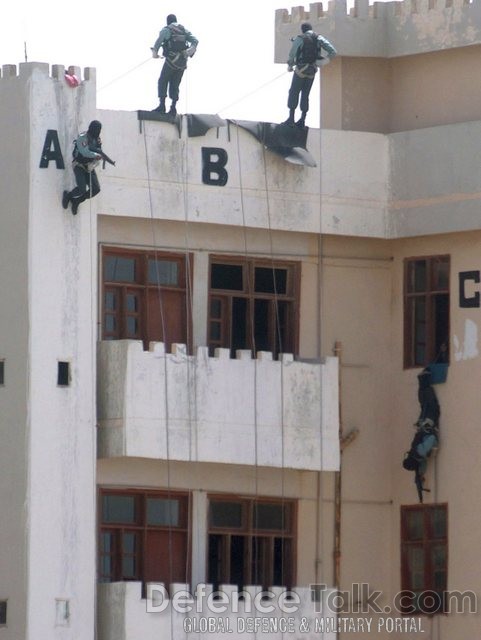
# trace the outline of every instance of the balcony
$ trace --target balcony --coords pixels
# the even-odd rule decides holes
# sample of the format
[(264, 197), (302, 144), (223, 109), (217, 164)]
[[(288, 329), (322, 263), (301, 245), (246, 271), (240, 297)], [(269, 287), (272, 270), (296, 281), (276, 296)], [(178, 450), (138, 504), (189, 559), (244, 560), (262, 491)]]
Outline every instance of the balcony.
[(283, 588), (272, 588), (270, 600), (260, 598), (262, 591), (261, 587), (245, 587), (243, 600), (236, 599), (237, 589), (229, 585), (221, 585), (222, 598), (212, 599), (212, 588), (205, 584), (206, 592), (199, 597), (189, 594), (189, 585), (173, 585), (170, 592), (174, 594), (171, 601), (163, 597), (157, 589), (160, 585), (147, 592), (149, 599), (143, 598), (141, 582), (121, 582), (98, 585), (98, 640), (134, 640), (138, 638), (145, 640), (173, 640), (187, 637), (191, 634), (200, 639), (221, 640), (228, 637), (232, 640), (240, 640), (248, 637), (257, 638), (261, 636), (274, 640), (301, 637), (305, 640), (336, 640), (336, 615), (328, 610), (327, 602), (333, 590), (322, 590), (322, 602), (312, 602), (310, 588), (295, 588), (295, 600), (283, 601)]
[(99, 345), (99, 429), (98, 458), (132, 457), (261, 466), (305, 470), (337, 470), (339, 466), (338, 360), (330, 357), (321, 363), (295, 361), (292, 355), (285, 354), (276, 362), (268, 352), (260, 352), (255, 360), (248, 351), (238, 351), (236, 359), (231, 359), (229, 349), (217, 349), (215, 357), (209, 357), (207, 347), (200, 347), (195, 356), (187, 355), (185, 345), (173, 345), (172, 352), (167, 354), (162, 343), (152, 343), (150, 351), (144, 351), (140, 341), (103, 341)]

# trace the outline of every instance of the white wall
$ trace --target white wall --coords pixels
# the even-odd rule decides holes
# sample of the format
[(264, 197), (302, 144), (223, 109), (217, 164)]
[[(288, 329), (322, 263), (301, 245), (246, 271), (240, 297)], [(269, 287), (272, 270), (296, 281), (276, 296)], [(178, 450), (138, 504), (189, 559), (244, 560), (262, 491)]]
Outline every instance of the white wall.
[(28, 409), (27, 405), (28, 349), (28, 272), (27, 231), (30, 171), (28, 165), (28, 152), (30, 139), (26, 78), (8, 77), (8, 70), (4, 66), (0, 86), (0, 117), (3, 133), (2, 137), (3, 157), (9, 161), (4, 162), (0, 174), (0, 291), (1, 295), (0, 314), (0, 358), (4, 359), (5, 375), (5, 386), (0, 388), (0, 431), (2, 435), (0, 451), (0, 465), (3, 480), (0, 484), (0, 503), (2, 510), (0, 532), (0, 600), (7, 600), (7, 616), (8, 628), (0, 629), (0, 633), (7, 640), (23, 640), (25, 636), (25, 617), (27, 581), (26, 532), (28, 513), (25, 508), (27, 488), (27, 431)]
[[(96, 218), (95, 201), (82, 205), (76, 218), (60, 207), (61, 190), (73, 187), (70, 168), (72, 131), (95, 118), (95, 78), (86, 79), (78, 89), (68, 88), (60, 72), (58, 80), (49, 78), (42, 68), (32, 73), (32, 143), (31, 168), (32, 176), (29, 225), (30, 379), (29, 558), (29, 588), (28, 637), (57, 637), (87, 640), (93, 638), (95, 590), (95, 338), (96, 300), (94, 284), (96, 280)], [(64, 147), (66, 170), (59, 170), (51, 161), (47, 169), (38, 169), (46, 129), (57, 129)], [(57, 387), (57, 361), (70, 362), (71, 382), (69, 387)], [(64, 627), (55, 617), (56, 599), (68, 599), (70, 616)]]
[[(2, 129), (7, 132), (6, 166), (1, 173), (1, 252), (6, 268), (1, 270), (2, 306), (0, 329), (2, 356), (6, 358), (8, 385), (2, 390), (8, 409), (1, 418), (9, 444), (2, 447), (2, 470), (7, 480), (0, 489), (3, 514), (0, 530), (0, 598), (8, 596), (7, 628), (0, 631), (6, 639), (31, 640), (37, 637), (91, 640), (94, 634), (95, 522), (95, 340), (96, 212), (84, 206), (76, 218), (60, 207), (62, 189), (72, 187), (70, 168), (71, 141), (77, 130), (95, 116), (95, 85), (93, 71), (77, 90), (70, 89), (64, 81), (64, 67), (54, 67), (50, 77), (48, 64), (24, 63), (16, 77), (14, 68), (0, 80)], [(48, 129), (57, 131), (67, 169), (62, 171), (52, 160), (45, 169), (39, 166)], [(57, 361), (68, 361), (71, 368), (71, 382), (69, 387), (57, 387)], [(69, 618), (64, 620), (59, 613), (63, 602), (68, 602)]]
[(229, 349), (218, 349), (217, 357), (209, 358), (207, 348), (199, 348), (196, 356), (186, 356), (185, 345), (174, 345), (173, 354), (165, 354), (163, 343), (152, 344), (149, 352), (143, 351), (142, 342), (124, 340), (102, 342), (98, 353), (101, 375), (99, 387), (99, 457), (123, 456), (252, 465), (312, 470), (337, 470), (339, 460), (338, 429), (338, 368), (336, 358), (328, 358), (324, 364), (311, 364), (295, 361), (287, 354), (279, 361), (273, 361), (272, 354), (260, 352), (254, 361), (249, 351), (238, 352), (238, 359), (230, 359)]
[[(104, 124), (104, 148), (118, 163), (102, 174), (103, 192), (100, 196), (99, 210), (106, 215), (211, 223), (231, 226), (313, 233), (318, 233), (322, 224), (323, 231), (329, 233), (384, 237), (386, 233), (388, 184), (388, 142), (384, 135), (359, 132), (322, 131), (322, 141), (318, 130), (309, 130), (307, 147), (316, 160), (317, 168), (294, 165), (269, 151), (249, 133), (235, 125), (210, 130), (204, 137), (188, 138), (185, 123), (180, 140), (176, 127), (171, 124), (144, 120), (140, 134), (136, 113), (101, 111), (99, 116)], [(201, 147), (221, 147), (227, 151), (228, 183), (223, 187), (202, 184)], [(320, 186), (324, 197), (319, 201)]]

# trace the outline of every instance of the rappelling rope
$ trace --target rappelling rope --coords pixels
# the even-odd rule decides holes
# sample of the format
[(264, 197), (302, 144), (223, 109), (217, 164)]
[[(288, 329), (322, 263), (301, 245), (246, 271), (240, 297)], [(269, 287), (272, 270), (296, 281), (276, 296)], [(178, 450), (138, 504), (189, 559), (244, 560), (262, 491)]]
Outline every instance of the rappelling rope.
[[(281, 582), (285, 584), (285, 559), (284, 554), (286, 542), (285, 541), (285, 510), (286, 506), (285, 491), (285, 427), (284, 412), (285, 408), (284, 403), (284, 386), (285, 382), (284, 377), (286, 363), (284, 359), (282, 338), (280, 329), (278, 291), (276, 279), (276, 270), (274, 256), (273, 235), (271, 219), (270, 196), (268, 175), (266, 157), (266, 149), (263, 145), (262, 150), (266, 198), (266, 207), (268, 230), (270, 260), (271, 264), (273, 281), (276, 330), (275, 340), (279, 343), (274, 345), (274, 348), (280, 361), (280, 377), (281, 397), (280, 416), (281, 438), (281, 489), (282, 531), (283, 533), (281, 546), (282, 550), (281, 559)], [(281, 637), (284, 638), (284, 630), (281, 630)], [(292, 519), (292, 512), (289, 517)]]
[[(316, 583), (319, 584), (322, 579), (320, 568), (322, 568), (325, 555), (324, 536), (321, 532), (321, 522), (323, 522), (324, 490), (323, 475), (324, 453), (323, 420), (323, 409), (324, 405), (322, 357), (323, 350), (322, 331), (323, 289), (324, 285), (323, 254), (324, 253), (322, 227), (322, 201), (323, 179), (322, 167), (323, 163), (322, 142), (322, 72), (319, 68), (319, 94), (320, 98), (319, 115), (319, 233), (317, 263), (318, 263), (317, 278), (318, 299), (317, 304), (317, 327), (318, 339), (317, 348), (319, 361), (320, 383), (320, 405), (319, 428), (319, 458), (317, 516), (315, 575)], [(319, 595), (321, 607), (324, 592), (322, 590)], [(322, 631), (322, 640), (326, 638), (323, 624)], [(325, 615), (323, 609), (321, 615)]]
[[(186, 290), (185, 300), (186, 308), (186, 354), (188, 409), (189, 443), (189, 461), (192, 461), (192, 437), (193, 425), (195, 429), (195, 450), (194, 455), (196, 463), (198, 460), (198, 440), (197, 383), (197, 358), (195, 353), (189, 354), (190, 347), (195, 348), (193, 337), (191, 333), (191, 325), (193, 317), (193, 297), (192, 280), (193, 276), (191, 267), (188, 204), (188, 157), (189, 139), (187, 135), (185, 145), (180, 145), (184, 213), (184, 239)], [(188, 585), (189, 569), (192, 565), (191, 559), (192, 551), (192, 539), (191, 532), (193, 527), (192, 516), (193, 505), (192, 490), (189, 491), (188, 530), (186, 550), (186, 560), (185, 583)], [(199, 545), (200, 528), (196, 526), (198, 547)], [(186, 106), (188, 103), (188, 81), (186, 81)], [(194, 404), (194, 419), (192, 419), (192, 397)], [(184, 625), (184, 636), (187, 637), (187, 627)]]
[(151, 55), (149, 58), (139, 63), (122, 74), (114, 78), (110, 81), (97, 89), (97, 93), (101, 92), (101, 91), (115, 83), (141, 67), (152, 59)]
[(215, 113), (219, 114), (224, 111), (241, 102), (247, 98), (257, 93), (266, 87), (275, 82), (287, 74), (289, 72), (285, 71), (263, 84), (251, 91), (245, 94), (233, 102), (222, 108)]
[[(168, 511), (169, 521), (168, 527), (169, 569), (169, 587), (173, 581), (173, 537), (171, 517), (172, 516), (171, 501), (172, 494), (171, 487), (171, 473), (169, 408), (168, 385), (168, 355), (167, 351), (168, 337), (166, 334), (166, 326), (162, 292), (160, 284), (160, 277), (158, 259), (158, 253), (156, 247), (156, 237), (155, 230), (154, 211), (152, 199), (150, 169), (148, 150), (146, 136), (146, 125), (143, 129), (143, 136), (146, 164), (148, 187), (150, 216), (152, 235), (153, 247), (156, 269), (156, 280), (159, 304), (159, 309), (164, 347), (163, 361), (164, 379), (165, 411), (166, 457), (167, 493), (169, 507)], [(169, 606), (171, 638), (174, 639), (175, 635), (175, 628), (173, 616), (173, 607)]]

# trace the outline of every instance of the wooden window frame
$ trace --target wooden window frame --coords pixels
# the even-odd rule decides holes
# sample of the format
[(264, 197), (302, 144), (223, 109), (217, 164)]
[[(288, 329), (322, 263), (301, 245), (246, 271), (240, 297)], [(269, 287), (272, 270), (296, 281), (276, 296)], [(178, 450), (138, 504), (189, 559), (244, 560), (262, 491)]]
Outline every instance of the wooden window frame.
[[(450, 301), (450, 254), (441, 254), (440, 255), (416, 256), (404, 259), (403, 280), (403, 293), (404, 319), (403, 323), (404, 345), (404, 369), (424, 367), (431, 363), (435, 362), (438, 355), (436, 351), (436, 344), (435, 317), (433, 311), (433, 303), (437, 296), (447, 296), (448, 308)], [(415, 343), (415, 333), (413, 313), (411, 309), (411, 304), (416, 299), (424, 299), (426, 303), (425, 319), (425, 357), (423, 362), (416, 362)], [(426, 275), (427, 285), (425, 291), (409, 291), (410, 265), (423, 260), (426, 264)], [(434, 288), (434, 264), (441, 260), (446, 261), (448, 265), (448, 284), (446, 289)], [(449, 353), (450, 315), (448, 310), (445, 363), (449, 361)]]
[[(141, 250), (112, 246), (102, 246), (101, 275), (101, 288), (102, 292), (101, 313), (101, 325), (102, 339), (107, 340), (114, 339), (126, 339), (143, 340), (144, 349), (148, 349), (150, 341), (165, 341), (167, 350), (174, 341), (167, 336), (154, 336), (149, 329), (149, 317), (157, 308), (151, 310), (151, 305), (149, 292), (160, 292), (160, 296), (178, 293), (183, 296), (184, 327), (182, 333), (186, 335), (182, 343), (187, 345), (188, 352), (192, 353), (192, 316), (191, 303), (193, 260), (193, 255), (152, 249)], [(179, 268), (178, 279), (179, 285), (159, 285), (148, 281), (148, 271), (149, 259), (177, 262)], [(113, 256), (121, 258), (136, 259), (137, 275), (135, 282), (106, 280), (105, 273), (106, 259)], [(138, 306), (137, 310), (129, 312), (125, 309), (125, 302), (127, 295), (136, 295), (138, 299)], [(127, 316), (137, 318), (138, 324), (138, 331), (133, 334), (129, 335), (126, 325)], [(117, 308), (114, 312), (106, 308), (106, 293), (112, 293), (117, 299)], [(116, 331), (106, 331), (106, 316), (114, 316), (117, 323)], [(168, 307), (159, 310), (159, 314), (168, 314)], [(163, 334), (164, 327), (160, 326)]]
[[(166, 491), (152, 490), (100, 488), (98, 495), (98, 520), (99, 524), (98, 555), (98, 578), (100, 582), (125, 581), (140, 581), (145, 584), (145, 568), (149, 559), (147, 550), (146, 539), (150, 531), (176, 532), (185, 535), (185, 545), (187, 550), (191, 548), (191, 533), (190, 529), (191, 513), (191, 497), (189, 492), (181, 491)], [(180, 500), (179, 525), (156, 525), (147, 523), (147, 498), (155, 498)], [(103, 522), (103, 498), (107, 496), (134, 497), (135, 522)], [(124, 576), (121, 567), (124, 554), (121, 546), (122, 535), (126, 532), (136, 533), (138, 541), (138, 546), (134, 553), (135, 561), (135, 576)], [(103, 553), (102, 542), (103, 533), (113, 534), (115, 547), (111, 553)], [(102, 558), (107, 555), (113, 558), (111, 574), (103, 574)], [(180, 582), (189, 582), (191, 566), (190, 559), (185, 557), (186, 574)], [(170, 583), (180, 581), (170, 579), (157, 581), (164, 582), (167, 589)]]
[[(447, 604), (446, 600), (448, 573), (448, 505), (444, 503), (401, 505), (400, 515), (401, 525), (401, 591), (409, 596), (400, 601), (406, 606), (401, 612), (408, 615), (445, 613)], [(422, 550), (424, 573), (422, 588), (413, 588), (410, 578), (408, 553), (410, 549), (415, 547)], [(434, 584), (434, 569), (432, 561), (431, 552), (434, 545), (443, 547), (445, 551), (445, 561), (443, 567), (445, 578), (442, 590)], [(409, 536), (408, 525), (408, 514), (421, 511), (423, 520), (422, 533), (422, 538), (413, 538)], [(445, 515), (445, 525), (446, 529), (445, 536), (435, 536), (432, 526), (431, 513), (435, 510), (442, 510)], [(432, 596), (433, 592), (439, 595), (438, 608), (430, 610), (428, 606), (424, 606), (423, 594)], [(419, 597), (419, 602), (415, 599)]]
[[(289, 590), (295, 585), (297, 566), (297, 501), (292, 499), (258, 497), (260, 498), (219, 494), (209, 494), (208, 499), (209, 506), (208, 513), (208, 542), (211, 535), (223, 536), (223, 557), (222, 561), (224, 570), (221, 582), (227, 584), (232, 584), (231, 570), (229, 562), (230, 545), (232, 536), (243, 536), (247, 541), (247, 546), (243, 560), (243, 584), (237, 586), (243, 588), (247, 585), (254, 585), (258, 584), (265, 589), (275, 586), (282, 586)], [(281, 505), (288, 510), (288, 524), (283, 530), (273, 529), (255, 528), (253, 520), (255, 505), (270, 504)], [(238, 528), (233, 527), (213, 526), (211, 519), (211, 505), (215, 502), (222, 502), (242, 505), (242, 525)], [(252, 558), (253, 542), (257, 537), (267, 540), (270, 547), (270, 558), (267, 558), (267, 570), (260, 573), (270, 573), (272, 580), (257, 580), (253, 574)], [(285, 584), (281, 585), (273, 585), (274, 571), (273, 561), (274, 541), (275, 537), (288, 541), (291, 550), (287, 552), (287, 565), (285, 573), (286, 577)], [(206, 574), (210, 579), (209, 554), (208, 552)], [(220, 585), (214, 584), (215, 589)]]
[[(300, 273), (302, 264), (298, 261), (274, 260), (263, 258), (218, 255), (214, 254), (210, 256), (209, 265), (207, 326), (207, 342), (212, 356), (215, 348), (230, 348), (234, 357), (231, 332), (232, 316), (232, 306), (234, 298), (246, 300), (246, 322), (245, 331), (247, 344), (243, 348), (253, 351), (266, 350), (272, 352), (274, 357), (278, 356), (278, 339), (279, 304), (287, 303), (287, 312), (290, 316), (287, 322), (290, 328), (284, 332), (288, 335), (288, 345), (283, 351), (297, 355), (299, 348)], [(286, 294), (255, 291), (255, 268), (278, 269), (285, 269), (287, 273), (286, 288)], [(211, 287), (211, 280), (212, 267), (215, 264), (238, 266), (242, 267), (243, 279), (243, 286), (241, 290), (233, 289), (215, 289)], [(268, 301), (269, 327), (267, 331), (270, 345), (268, 349), (259, 349), (258, 344), (254, 345), (253, 328), (253, 317), (255, 301)], [(212, 303), (216, 299), (222, 307), (221, 318), (212, 315)], [(214, 323), (219, 329), (219, 339), (212, 338), (211, 328)]]

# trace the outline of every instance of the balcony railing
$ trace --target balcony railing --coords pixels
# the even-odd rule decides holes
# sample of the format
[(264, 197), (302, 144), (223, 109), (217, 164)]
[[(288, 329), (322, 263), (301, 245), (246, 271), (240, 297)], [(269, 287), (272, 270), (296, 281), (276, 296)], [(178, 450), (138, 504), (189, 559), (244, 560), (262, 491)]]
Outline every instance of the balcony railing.
[(209, 357), (207, 347), (199, 348), (195, 356), (187, 355), (185, 345), (173, 345), (172, 353), (166, 354), (162, 343), (153, 343), (149, 352), (144, 350), (140, 341), (102, 341), (99, 346), (99, 457), (138, 457), (184, 461), (224, 463), (310, 470), (337, 470), (339, 466), (338, 360), (330, 357), (321, 363), (295, 361), (292, 355), (286, 354), (274, 361), (271, 353), (261, 352), (253, 360), (249, 351), (238, 351), (236, 359), (231, 359), (229, 349), (217, 349), (215, 357)]
[(191, 593), (188, 585), (171, 585), (171, 599), (163, 597), (158, 588), (164, 585), (152, 585), (153, 591), (147, 590), (147, 598), (142, 597), (142, 585), (138, 582), (120, 582), (98, 585), (98, 640), (174, 640), (191, 636), (203, 640), (242, 640), (262, 637), (271, 640), (284, 640), (291, 637), (306, 640), (336, 640), (337, 616), (329, 610), (328, 605), (333, 592), (326, 589), (320, 592), (319, 598), (313, 598), (311, 590), (307, 587), (293, 589), (295, 599), (284, 599), (285, 594), (282, 588), (271, 588), (269, 599), (262, 597), (262, 587), (245, 587), (243, 599), (236, 598), (238, 588), (224, 584), (213, 599), (212, 591), (202, 593), (201, 597)]

